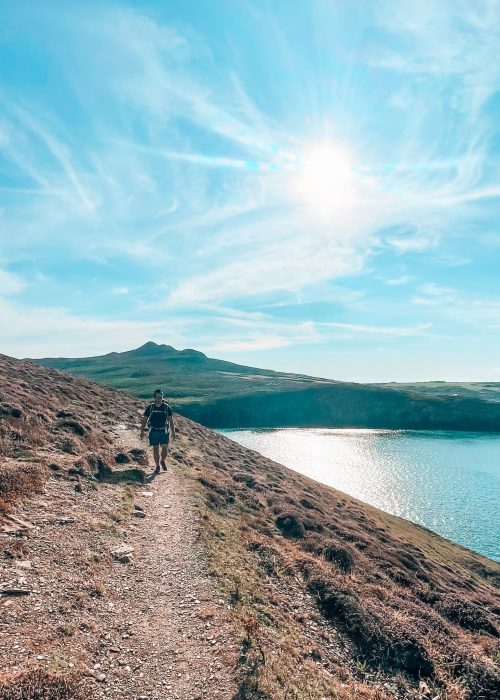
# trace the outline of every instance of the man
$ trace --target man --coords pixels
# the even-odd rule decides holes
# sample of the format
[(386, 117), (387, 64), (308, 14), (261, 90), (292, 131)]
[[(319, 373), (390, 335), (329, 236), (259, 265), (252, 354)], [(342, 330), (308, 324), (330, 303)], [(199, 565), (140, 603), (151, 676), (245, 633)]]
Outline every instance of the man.
[[(167, 467), (166, 462), (169, 438), (169, 428), (171, 429), (172, 439), (175, 439), (175, 428), (172, 409), (163, 399), (163, 393), (161, 389), (154, 390), (154, 402), (147, 407), (142, 418), (140, 438), (143, 439), (146, 426), (149, 422), (149, 443), (153, 448), (153, 452), (156, 468), (154, 474), (160, 474), (160, 464), (164, 471), (167, 471)], [(160, 456), (160, 444), (161, 446), (161, 459)]]

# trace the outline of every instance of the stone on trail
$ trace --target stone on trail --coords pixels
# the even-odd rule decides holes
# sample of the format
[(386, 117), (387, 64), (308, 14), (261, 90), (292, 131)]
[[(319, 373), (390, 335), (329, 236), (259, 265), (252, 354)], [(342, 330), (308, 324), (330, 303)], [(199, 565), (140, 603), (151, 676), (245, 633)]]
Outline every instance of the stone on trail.
[(111, 551), (113, 558), (121, 563), (130, 563), (133, 559), (133, 554), (134, 548), (129, 545), (123, 545)]
[(33, 591), (29, 589), (21, 588), (2, 588), (4, 589), (0, 589), (0, 595), (20, 596), (21, 595), (30, 595)]
[(24, 560), (20, 561), (16, 561), (14, 565), (18, 568), (27, 569), (31, 569), (32, 565), (31, 561), (27, 560)]

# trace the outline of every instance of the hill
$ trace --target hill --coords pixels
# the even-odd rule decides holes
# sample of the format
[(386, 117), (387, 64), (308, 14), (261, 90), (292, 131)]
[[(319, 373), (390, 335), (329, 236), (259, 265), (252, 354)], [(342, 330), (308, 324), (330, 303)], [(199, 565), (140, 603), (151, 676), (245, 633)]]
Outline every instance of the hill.
[(409, 391), (432, 397), (457, 398), (455, 397), (478, 399), (497, 403), (500, 402), (500, 382), (460, 382), (431, 381), (427, 382), (403, 383), (381, 383), (373, 385), (383, 388), (395, 388), (399, 390)]
[(70, 359), (64, 358), (46, 358), (33, 361), (43, 365), (67, 371), (140, 397), (149, 397), (157, 386), (163, 387), (171, 402), (183, 415), (210, 427), (240, 428), (245, 427), (351, 427), (409, 429), (435, 429), (500, 431), (500, 403), (482, 399), (483, 394), (431, 393), (406, 385), (402, 388), (341, 382), (244, 366), (206, 357), (203, 353), (191, 349), (178, 351), (170, 346), (149, 342), (138, 349), (95, 357)]
[(149, 482), (147, 458), (136, 436), (143, 403), (125, 394), (54, 370), (0, 355), (0, 534), (3, 546), (0, 698), (212, 698), (250, 700), (320, 699), (413, 700), (492, 700), (500, 694), (498, 592), (500, 565), (448, 541), (423, 528), (387, 514), (293, 472), (185, 418), (175, 416), (180, 435), (171, 448), (170, 471)]

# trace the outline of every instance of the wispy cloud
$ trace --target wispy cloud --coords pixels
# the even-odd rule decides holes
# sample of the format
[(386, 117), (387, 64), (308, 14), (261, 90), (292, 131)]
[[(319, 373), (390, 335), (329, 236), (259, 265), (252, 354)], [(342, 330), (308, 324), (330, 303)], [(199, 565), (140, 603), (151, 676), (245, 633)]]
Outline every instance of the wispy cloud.
[(7, 296), (16, 295), (23, 291), (27, 286), (27, 282), (20, 276), (6, 270), (0, 268), (0, 296)]
[[(482, 287), (482, 275), (472, 278), (477, 252), (469, 247), (472, 225), (478, 241), (498, 252), (494, 230), (500, 193), (500, 169), (495, 148), (498, 111), (494, 96), (500, 88), (500, 69), (496, 57), (500, 34), (500, 3), (495, 0), (464, 2), (366, 2), (353, 27), (352, 6), (314, 2), (296, 10), (304, 15), (292, 28), (288, 10), (275, 3), (265, 10), (266, 24), (257, 23), (263, 9), (219, 3), (220, 23), (207, 22), (205, 5), (192, 14), (187, 6), (168, 11), (153, 2), (149, 9), (120, 3), (37, 7), (36, 30), (28, 31), (22, 11), (11, 8), (12, 34), (33, 75), (44, 69), (47, 79), (43, 93), (19, 70), (18, 82), (0, 68), (0, 234), (5, 271), (0, 277), (6, 313), (12, 318), (12, 300), (5, 302), (8, 287), (19, 295), (19, 309), (29, 312), (31, 287), (13, 272), (35, 259), (39, 267), (68, 290), (72, 288), (70, 267), (97, 279), (109, 309), (95, 299), (93, 309), (72, 307), (72, 295), (63, 293), (59, 317), (53, 296), (38, 300), (48, 324), (99, 333), (100, 323), (118, 322), (116, 337), (126, 342), (126, 314), (132, 339), (162, 333), (157, 314), (170, 321), (175, 339), (229, 353), (324, 342), (341, 333), (367, 338), (383, 334), (388, 340), (423, 334), (440, 319), (473, 319), (465, 300), (491, 325), (497, 302)], [(324, 169), (321, 157), (308, 164), (308, 153), (325, 148), (336, 156)], [(422, 284), (445, 266), (452, 281)], [(479, 288), (475, 294), (463, 292), (460, 272)], [(403, 300), (402, 287), (416, 284), (412, 298)], [(401, 311), (393, 326), (386, 310), (395, 306)], [(19, 343), (29, 343), (29, 335), (17, 324)], [(472, 299), (490, 300), (481, 314)], [(313, 34), (299, 28), (314, 25)]]
[(412, 277), (409, 275), (400, 275), (402, 276), (388, 279), (384, 279), (384, 283), (389, 286), (398, 286), (407, 284), (412, 281)]
[(389, 236), (386, 240), (389, 245), (395, 249), (398, 253), (403, 254), (411, 252), (423, 252), (438, 245), (440, 237), (438, 231), (426, 229), (417, 228), (409, 233), (406, 231), (402, 231), (400, 236)]
[(344, 323), (330, 323), (326, 322), (319, 325), (326, 327), (337, 328), (355, 333), (374, 335), (381, 335), (401, 337), (421, 335), (425, 334), (431, 327), (432, 323), (416, 324), (413, 326), (384, 326), (368, 325)]
[(421, 285), (418, 289), (419, 293), (411, 298), (412, 304), (433, 308), (434, 312), (439, 313), (442, 318), (451, 319), (456, 323), (462, 326), (475, 326), (483, 333), (500, 329), (500, 297), (490, 295), (481, 297), (453, 288), (444, 287), (432, 282)]

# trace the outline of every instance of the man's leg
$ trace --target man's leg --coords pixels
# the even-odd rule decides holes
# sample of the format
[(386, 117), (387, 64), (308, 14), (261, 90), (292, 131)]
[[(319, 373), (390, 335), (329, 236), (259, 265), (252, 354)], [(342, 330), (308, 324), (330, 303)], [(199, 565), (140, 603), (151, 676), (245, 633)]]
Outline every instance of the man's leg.
[(159, 472), (160, 470), (160, 445), (156, 443), (153, 447), (153, 454), (156, 467), (156, 471)]
[(168, 443), (164, 444), (162, 444), (161, 449), (161, 465), (166, 472), (167, 469), (166, 461), (168, 449)]

